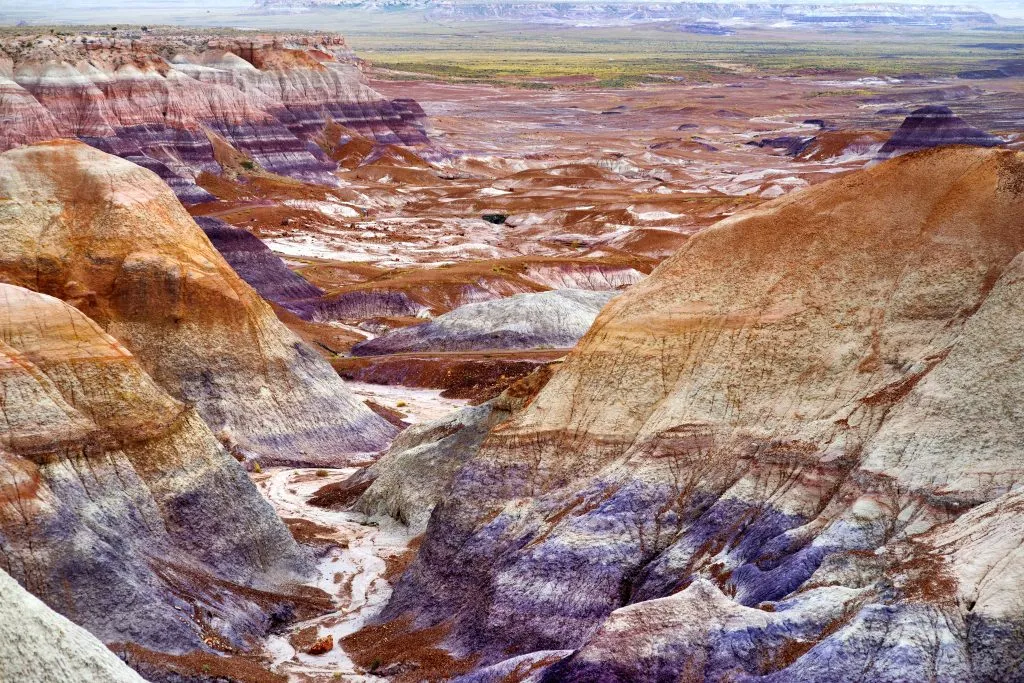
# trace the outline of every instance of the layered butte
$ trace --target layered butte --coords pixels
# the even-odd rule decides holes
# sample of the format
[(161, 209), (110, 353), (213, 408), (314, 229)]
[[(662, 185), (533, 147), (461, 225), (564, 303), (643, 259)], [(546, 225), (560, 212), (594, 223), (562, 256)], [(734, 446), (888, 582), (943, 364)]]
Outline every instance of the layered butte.
[(327, 362), (280, 323), (267, 303), (231, 269), (165, 184), (151, 171), (77, 142), (58, 142), (17, 148), (0, 156), (0, 280), (62, 298), (92, 318), (128, 348), (151, 378), (174, 399), (190, 405), (223, 442), (265, 462), (300, 462), (341, 465), (354, 455), (378, 451), (390, 441), (395, 429), (351, 395)]
[(368, 650), (382, 663), (405, 660), (402, 643), (427, 643), (450, 652), (449, 670), (479, 670), (467, 680), (617, 681), (724, 680), (817, 681), (1016, 680), (1024, 630), (1024, 606), (1006, 599), (1024, 573), (1020, 394), (1024, 387), (1021, 335), (1024, 155), (1007, 151), (957, 148), (911, 154), (744, 212), (692, 237), (680, 252), (607, 306), (583, 340), (530, 405), (491, 431), (477, 454), (461, 466), (432, 517), (417, 559), (399, 582)]
[(387, 100), (367, 86), (354, 56), (338, 36), (215, 37), (188, 35), (144, 35), (138, 39), (85, 36), (37, 36), (6, 39), (0, 47), (0, 149), (57, 137), (76, 138), (153, 170), (168, 182), (183, 201), (200, 202), (213, 198), (194, 182), (203, 171), (216, 174), (235, 163), (303, 180), (337, 185), (333, 172), (337, 166), (313, 141), (328, 123), (381, 144), (426, 145), (423, 112), (413, 100)]

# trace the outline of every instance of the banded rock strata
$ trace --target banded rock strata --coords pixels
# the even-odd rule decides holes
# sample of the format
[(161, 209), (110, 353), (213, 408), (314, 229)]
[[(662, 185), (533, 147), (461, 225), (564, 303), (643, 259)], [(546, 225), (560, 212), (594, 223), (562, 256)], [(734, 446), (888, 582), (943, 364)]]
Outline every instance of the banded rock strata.
[(186, 203), (212, 200), (212, 196), (194, 183), (201, 172), (220, 173), (231, 148), (266, 171), (320, 183), (338, 184), (332, 172), (338, 167), (313, 141), (330, 122), (381, 144), (427, 145), (422, 109), (412, 100), (387, 100), (366, 85), (356, 59), (339, 36), (289, 36), (215, 37), (180, 34), (145, 34), (136, 40), (99, 36), (26, 36), (7, 39), (0, 46), (0, 149), (59, 137), (76, 138), (158, 172)]
[(376, 452), (388, 444), (396, 429), (353, 397), (326, 361), (282, 325), (269, 307), (226, 263), (164, 183), (150, 171), (77, 142), (57, 142), (17, 148), (0, 156), (0, 279), (61, 298), (87, 314), (129, 349), (153, 380), (175, 399), (194, 406), (199, 416), (226, 441), (268, 462), (297, 462), (340, 465), (353, 454)]
[[(380, 621), (395, 629), (428, 629), (467, 669), (480, 669), (520, 655), (536, 681), (760, 680), (789, 681), (1018, 680), (1024, 618), (1018, 583), (1024, 573), (1020, 393), (1024, 386), (1020, 329), (1023, 257), (1024, 154), (958, 147), (908, 155), (744, 212), (694, 236), (678, 254), (609, 305), (535, 400), (488, 435), (479, 453), (462, 466), (431, 518), (418, 557), (402, 577)], [(402, 660), (381, 645), (381, 662)], [(497, 681), (515, 665), (491, 668)]]
[(320, 307), (324, 292), (288, 268), (281, 258), (272, 252), (263, 241), (243, 228), (234, 227), (216, 218), (196, 217), (195, 220), (207, 237), (236, 273), (265, 299), (281, 306), (304, 319), (310, 319)]
[[(0, 435), (0, 567), (49, 606), (109, 644), (131, 642), (144, 648), (173, 653), (213, 647), (223, 650), (245, 648), (307, 599), (289, 587), (310, 571), (309, 560), (240, 466), (224, 449), (194, 410), (171, 397), (151, 379), (131, 352), (81, 312), (58, 299), (8, 284), (0, 284), (0, 380), (4, 397)], [(51, 643), (36, 655), (42, 661), (57, 657), (64, 645)], [(30, 607), (12, 622), (31, 629), (37, 609)], [(36, 640), (25, 640), (26, 649), (41, 645)], [(16, 656), (29, 656), (15, 647)]]

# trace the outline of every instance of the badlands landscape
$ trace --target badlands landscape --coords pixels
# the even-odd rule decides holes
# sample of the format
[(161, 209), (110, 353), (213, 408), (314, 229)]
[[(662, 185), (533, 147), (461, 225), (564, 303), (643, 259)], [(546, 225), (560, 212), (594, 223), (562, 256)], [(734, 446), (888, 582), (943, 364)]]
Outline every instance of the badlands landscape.
[(370, 2), (314, 0), (131, 6), (111, 3), (0, 8), (0, 682), (601, 682), (1024, 682), (1024, 338), (1024, 22), (993, 7), (833, 4)]

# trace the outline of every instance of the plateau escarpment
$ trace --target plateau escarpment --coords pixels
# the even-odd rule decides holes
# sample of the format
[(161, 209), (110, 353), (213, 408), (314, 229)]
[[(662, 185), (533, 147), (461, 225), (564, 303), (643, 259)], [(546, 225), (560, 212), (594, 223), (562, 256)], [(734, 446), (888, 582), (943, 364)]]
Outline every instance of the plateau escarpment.
[(1024, 240), (1019, 218), (1024, 196), (1024, 156), (1009, 151), (957, 148), (908, 155), (738, 214), (691, 238), (680, 252), (605, 308), (590, 331), (531, 403), (488, 434), (479, 452), (459, 468), (429, 523), (418, 557), (402, 577), (380, 621), (360, 642), (382, 665), (405, 660), (401, 642), (426, 642), (445, 649), (463, 672), (532, 653), (536, 655), (493, 668), (498, 676), (518, 668), (546, 681), (658, 681), (688, 673), (703, 680), (841, 681), (865, 680), (1015, 680), (1024, 614), (1013, 587), (1024, 572), (1019, 487), (1024, 477), (1019, 451), (1024, 421), (1017, 398), (1024, 385), (1019, 329)]
[(176, 400), (187, 402), (221, 439), (241, 454), (268, 462), (300, 462), (341, 465), (355, 454), (378, 451), (388, 443), (396, 430), (350, 394), (328, 363), (281, 324), (261, 297), (236, 275), (159, 177), (141, 167), (76, 142), (58, 142), (17, 148), (0, 156), (0, 224), (0, 280), (56, 296), (79, 308), (127, 347), (154, 381)]
[(183, 201), (195, 203), (214, 199), (194, 182), (201, 173), (233, 172), (239, 166), (337, 186), (336, 165), (313, 141), (328, 124), (337, 124), (376, 143), (426, 146), (423, 112), (415, 102), (405, 99), (387, 100), (366, 85), (357, 61), (340, 37), (327, 35), (213, 37), (201, 35), (153, 33), (131, 39), (108, 36), (66, 35), (25, 36), (7, 39), (0, 46), (0, 116), (5, 124), (0, 131), (0, 150), (57, 137), (76, 138), (153, 170), (172, 186)]
[[(4, 397), (0, 435), (0, 566), (27, 590), (110, 645), (127, 642), (164, 653), (206, 649), (234, 652), (250, 648), (273, 622), (324, 604), (315, 593), (296, 587), (311, 564), (237, 462), (224, 449), (194, 409), (171, 397), (148, 375), (131, 352), (81, 312), (58, 299), (9, 284), (0, 284), (0, 379)], [(14, 617), (13, 626), (30, 639), (33, 614), (34, 609)], [(38, 657), (57, 656), (49, 642)], [(42, 644), (26, 639), (26, 649)]]

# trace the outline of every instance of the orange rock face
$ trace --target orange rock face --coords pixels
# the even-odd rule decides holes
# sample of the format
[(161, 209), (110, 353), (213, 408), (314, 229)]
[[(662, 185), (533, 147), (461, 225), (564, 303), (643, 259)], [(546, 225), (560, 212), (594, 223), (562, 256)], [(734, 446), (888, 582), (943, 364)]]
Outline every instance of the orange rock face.
[(151, 377), (174, 398), (194, 406), (211, 428), (264, 460), (343, 463), (348, 454), (376, 451), (392, 436), (394, 428), (351, 397), (329, 365), (285, 328), (262, 299), (231, 270), (164, 183), (151, 172), (78, 143), (61, 142), (18, 148), (0, 156), (0, 213), (2, 217), (0, 279), (64, 299), (98, 322), (134, 354)]

